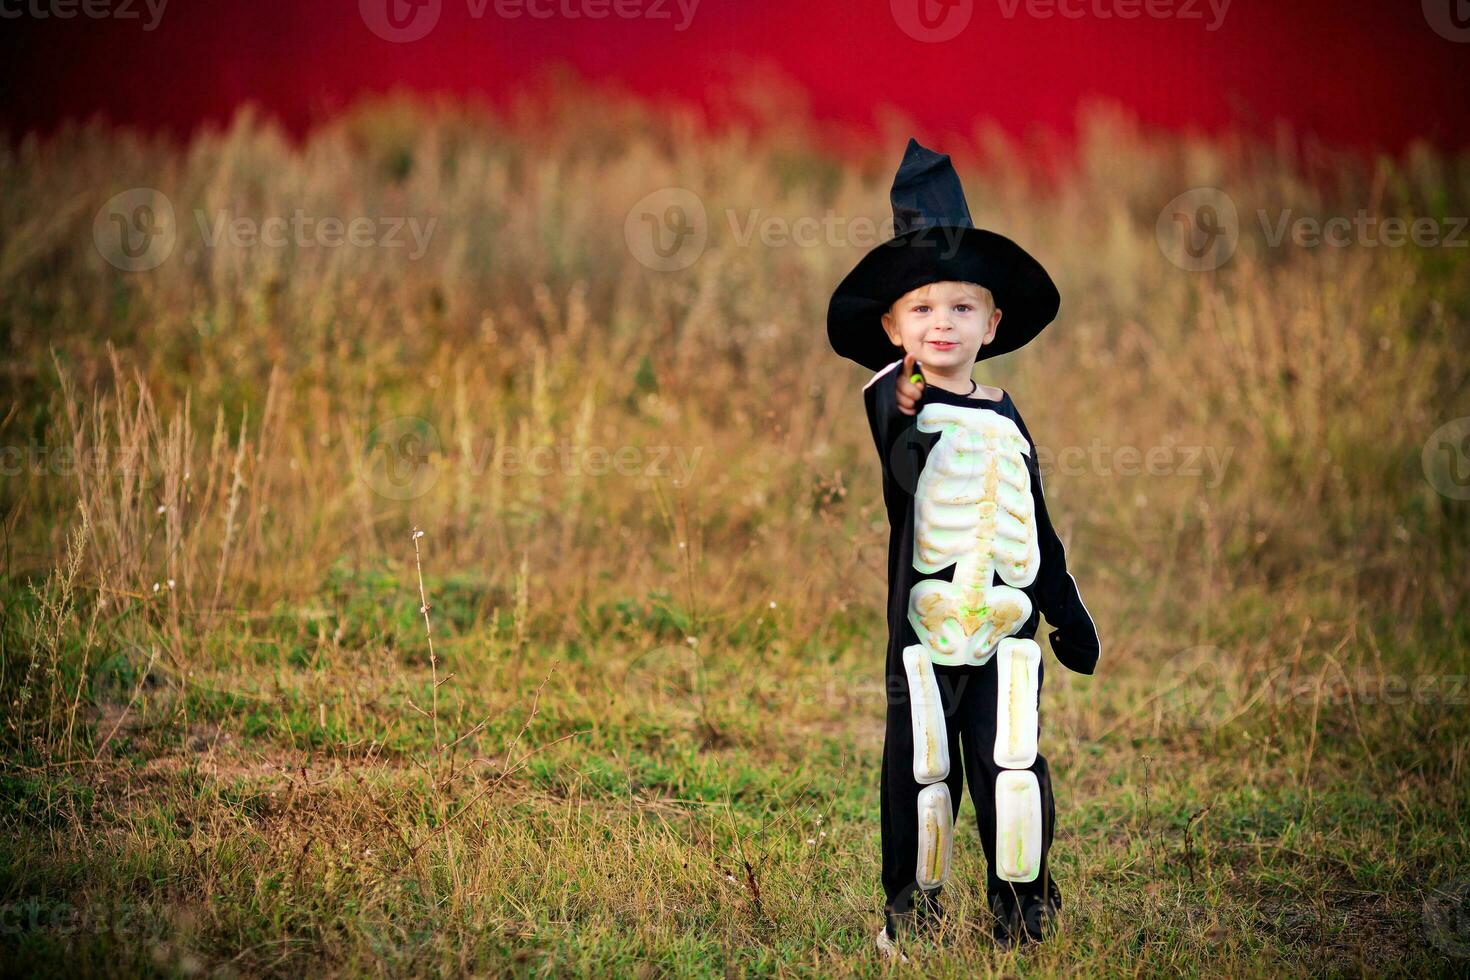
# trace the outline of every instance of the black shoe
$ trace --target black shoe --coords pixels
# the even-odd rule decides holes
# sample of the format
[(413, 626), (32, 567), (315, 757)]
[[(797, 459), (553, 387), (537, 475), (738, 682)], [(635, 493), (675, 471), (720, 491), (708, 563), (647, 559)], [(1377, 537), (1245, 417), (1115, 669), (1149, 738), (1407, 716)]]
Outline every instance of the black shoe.
[(1049, 882), (1047, 895), (1028, 894), (1016, 899), (1013, 895), (1002, 893), (992, 897), (991, 909), (995, 919), (993, 934), (997, 942), (1004, 948), (1011, 948), (1018, 944), (1039, 943), (1053, 933), (1059, 924), (1062, 904), (1059, 890), (1054, 880)]
[(939, 931), (943, 923), (943, 908), (935, 892), (915, 888), (884, 906), (885, 931), (891, 939), (900, 939), (912, 936), (931, 936)]
[(1021, 903), (1021, 920), (1028, 942), (1041, 942), (1055, 931), (1060, 921), (1060, 905), (1044, 899), (1040, 896), (1026, 896)]
[(1015, 903), (1007, 897), (996, 895), (991, 899), (991, 910), (994, 920), (992, 924), (992, 935), (997, 944), (1004, 949), (1010, 949), (1017, 945), (1019, 935), (1024, 935), (1025, 931), (1021, 923), (1018, 909)]

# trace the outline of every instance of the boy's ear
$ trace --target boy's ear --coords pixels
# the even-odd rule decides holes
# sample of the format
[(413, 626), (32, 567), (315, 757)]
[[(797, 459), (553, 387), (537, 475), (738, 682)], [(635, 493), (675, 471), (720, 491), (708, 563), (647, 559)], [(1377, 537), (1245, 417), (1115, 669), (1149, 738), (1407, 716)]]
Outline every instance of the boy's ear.
[(901, 345), (900, 339), (895, 334), (894, 318), (892, 312), (884, 312), (881, 317), (881, 323), (883, 328), (891, 343), (895, 345)]
[(998, 308), (994, 308), (989, 319), (989, 324), (982, 345), (990, 343), (993, 339), (996, 333), (1003, 312)]

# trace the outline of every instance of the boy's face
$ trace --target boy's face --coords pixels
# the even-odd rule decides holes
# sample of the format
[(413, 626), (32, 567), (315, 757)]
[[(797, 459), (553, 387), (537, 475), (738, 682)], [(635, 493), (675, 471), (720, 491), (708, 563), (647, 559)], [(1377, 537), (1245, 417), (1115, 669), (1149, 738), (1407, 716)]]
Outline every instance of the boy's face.
[(916, 288), (898, 299), (882, 317), (882, 325), (890, 340), (925, 366), (943, 370), (969, 369), (974, 363), (982, 346), (994, 338), (1002, 312), (995, 307), (989, 290), (971, 283), (939, 281)]

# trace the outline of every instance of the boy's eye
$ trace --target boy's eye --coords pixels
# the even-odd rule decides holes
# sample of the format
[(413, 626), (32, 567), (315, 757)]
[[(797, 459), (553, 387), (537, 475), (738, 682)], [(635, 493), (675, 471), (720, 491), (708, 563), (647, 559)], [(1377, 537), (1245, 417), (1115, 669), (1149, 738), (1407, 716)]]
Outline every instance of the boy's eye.
[(914, 307), (914, 312), (926, 312), (929, 310), (929, 306), (926, 304), (920, 304)]
[(968, 311), (973, 308), (969, 304), (962, 303), (956, 304), (955, 309), (962, 311)]

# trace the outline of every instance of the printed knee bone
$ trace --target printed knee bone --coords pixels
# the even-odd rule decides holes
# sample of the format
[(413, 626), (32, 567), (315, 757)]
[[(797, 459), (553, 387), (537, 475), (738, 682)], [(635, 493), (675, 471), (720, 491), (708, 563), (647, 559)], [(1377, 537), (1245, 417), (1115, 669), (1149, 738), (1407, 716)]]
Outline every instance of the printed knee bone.
[(1041, 839), (1041, 809), (1039, 785), (1035, 773), (1028, 770), (1004, 770), (998, 774), (995, 790), (996, 822), (996, 875), (1001, 879), (1016, 882), (1034, 881), (1039, 874)]
[(1033, 640), (1005, 638), (999, 641), (996, 658), (997, 674), (997, 723), (993, 757), (996, 764), (1009, 769), (1025, 769), (1034, 763), (1037, 750), (1037, 705), (1039, 689), (1040, 648)]
[(942, 782), (927, 786), (919, 793), (917, 806), (918, 812), (919, 841), (915, 879), (921, 888), (933, 888), (943, 883), (947, 876), (953, 841), (953, 818), (952, 803), (947, 784)]
[(1007, 749), (1009, 757), (1013, 757), (1020, 753), (1023, 727), (1026, 714), (1025, 700), (1028, 700), (1027, 666), (1022, 658), (1012, 656), (1007, 681), (1009, 698), (1007, 707), (1008, 725)]
[(947, 778), (950, 770), (949, 748), (942, 703), (932, 661), (922, 645), (910, 645), (903, 650), (903, 657), (908, 683), (914, 752), (913, 757), (913, 776), (918, 783), (930, 783)]

